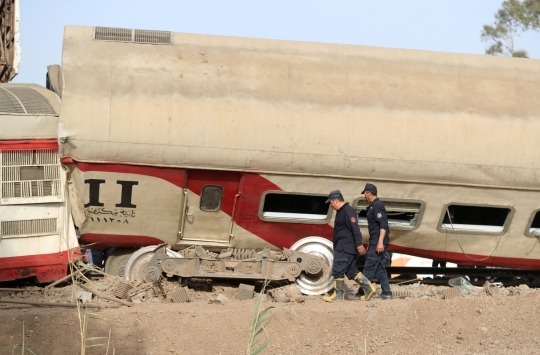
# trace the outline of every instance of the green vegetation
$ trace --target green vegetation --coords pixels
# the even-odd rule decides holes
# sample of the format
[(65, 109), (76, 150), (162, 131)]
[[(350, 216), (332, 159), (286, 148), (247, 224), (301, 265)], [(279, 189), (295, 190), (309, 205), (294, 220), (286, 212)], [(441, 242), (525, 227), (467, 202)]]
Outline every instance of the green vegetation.
[(491, 42), (491, 44), (486, 50), (486, 54), (491, 55), (498, 55), (524, 58), (528, 58), (527, 51), (522, 49), (516, 49), (515, 44), (515, 39), (523, 32), (531, 30), (540, 31), (540, 0), (505, 0), (500, 8), (495, 15), (495, 22), (490, 25), (484, 25), (481, 35), (481, 40)]
[(19, 347), (21, 347), (21, 355), (24, 355), (26, 350), (30, 352), (31, 354), (36, 355), (31, 349), (25, 346), (25, 330), (24, 321), (23, 319), (22, 334), (22, 344), (20, 344), (14, 345), (13, 349), (12, 350), (12, 355), (16, 354), (15, 353), (15, 350)]

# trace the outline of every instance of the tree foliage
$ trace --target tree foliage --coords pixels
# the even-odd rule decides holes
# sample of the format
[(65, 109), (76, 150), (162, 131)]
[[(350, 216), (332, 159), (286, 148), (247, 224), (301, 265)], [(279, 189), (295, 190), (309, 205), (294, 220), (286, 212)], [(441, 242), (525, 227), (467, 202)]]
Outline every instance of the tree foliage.
[(524, 16), (523, 21), (524, 27), (527, 31), (531, 29), (536, 31), (540, 31), (540, 0), (526, 0), (523, 2), (524, 10)]
[(491, 45), (486, 50), (486, 54), (491, 55), (500, 55), (524, 58), (528, 58), (527, 52), (522, 49), (517, 49), (515, 45), (515, 40), (522, 32), (530, 30), (540, 31), (540, 0), (504, 0), (501, 7), (495, 14), (495, 22), (490, 25), (484, 25), (481, 35), (481, 39), (485, 41), (490, 41)]

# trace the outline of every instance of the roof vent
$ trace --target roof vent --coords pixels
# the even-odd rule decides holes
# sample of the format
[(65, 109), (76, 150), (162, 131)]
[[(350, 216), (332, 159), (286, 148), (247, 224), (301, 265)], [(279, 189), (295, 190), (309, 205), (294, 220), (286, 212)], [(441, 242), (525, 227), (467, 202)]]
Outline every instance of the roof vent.
[(24, 114), (25, 110), (19, 101), (10, 93), (3, 89), (0, 89), (0, 112), (4, 113), (15, 114)]
[(169, 31), (145, 30), (103, 27), (95, 27), (94, 32), (94, 40), (138, 43), (153, 44), (159, 44), (172, 45), (172, 33)]
[(94, 40), (113, 41), (128, 42), (132, 42), (132, 30), (130, 29), (117, 28), (105, 27), (95, 27), (94, 36)]
[(48, 100), (37, 91), (28, 87), (4, 87), (0, 89), (0, 113), (8, 114), (49, 115), (57, 115), (57, 113)]

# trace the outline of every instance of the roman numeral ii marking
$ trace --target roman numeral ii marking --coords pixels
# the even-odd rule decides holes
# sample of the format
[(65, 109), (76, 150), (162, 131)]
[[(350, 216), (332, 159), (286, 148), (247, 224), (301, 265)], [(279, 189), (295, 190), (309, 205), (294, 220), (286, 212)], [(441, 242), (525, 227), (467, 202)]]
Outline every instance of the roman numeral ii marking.
[[(116, 183), (122, 186), (121, 193), (121, 198), (120, 203), (116, 204), (115, 207), (126, 208), (136, 208), (136, 205), (132, 204), (132, 196), (133, 186), (138, 185), (138, 181), (128, 181), (118, 180)], [(89, 185), (89, 202), (84, 205), (85, 208), (90, 206), (94, 206), (101, 207), (105, 205), (99, 201), (100, 197), (100, 185), (106, 182), (105, 180), (97, 179), (88, 179), (84, 182)]]

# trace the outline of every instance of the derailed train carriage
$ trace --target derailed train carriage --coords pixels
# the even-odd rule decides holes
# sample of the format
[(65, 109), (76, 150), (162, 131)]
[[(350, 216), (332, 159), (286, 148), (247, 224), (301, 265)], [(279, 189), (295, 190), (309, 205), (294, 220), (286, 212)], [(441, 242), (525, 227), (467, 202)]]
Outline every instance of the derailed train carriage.
[[(287, 248), (309, 236), (331, 240), (334, 213), (324, 202), (327, 192), (338, 187), (357, 212), (364, 235), (366, 203), (360, 193), (365, 181), (375, 182), (391, 216), (392, 236), (390, 250), (464, 264), (532, 268), (540, 267), (540, 248), (537, 244), (540, 202), (539, 116), (540, 64), (534, 60), (341, 45), (266, 40), (112, 28), (68, 27), (65, 31), (62, 66), (64, 83), (61, 119), (67, 144), (63, 144), (64, 162), (70, 169), (70, 202), (84, 242), (104, 246), (133, 247), (167, 242), (177, 251), (196, 244), (210, 250)], [(329, 248), (322, 243), (315, 251)]]
[[(149, 277), (162, 269), (171, 274), (233, 274), (239, 260), (255, 260), (252, 269), (273, 258), (291, 260), (291, 255), (273, 255), (277, 249), (292, 248), (293, 252), (315, 255), (327, 265), (331, 264), (332, 210), (324, 203), (327, 192), (338, 187), (358, 213), (363, 235), (367, 235), (362, 187), (367, 180), (377, 185), (391, 217), (392, 236), (390, 250), (463, 264), (532, 268), (540, 267), (540, 247), (536, 245), (540, 222), (538, 135), (540, 131), (538, 97), (540, 70), (539, 61), (356, 46), (238, 38), (113, 28), (67, 26), (65, 31), (60, 82), (51, 84), (62, 97), (59, 134), (64, 165), (69, 169), (69, 200), (82, 243), (118, 247), (109, 264), (118, 273), (127, 260), (127, 277), (133, 277), (131, 270)], [(321, 293), (331, 286), (329, 276), (301, 262), (300, 282), (306, 292)], [(156, 256), (130, 248), (167, 243), (189, 260), (180, 262), (170, 250), (167, 267), (155, 264)]]
[[(66, 170), (61, 166), (58, 151), (57, 134), (58, 118), (61, 103), (58, 95), (42, 86), (30, 84), (7, 84), (18, 74), (20, 61), (19, 1), (1, 0), (0, 5), (0, 85), (0, 282), (32, 277), (38, 282), (43, 283), (58, 280), (66, 274), (69, 262), (75, 260), (80, 254), (74, 227), (66, 198)], [(55, 73), (58, 80), (58, 66), (51, 66), (50, 74)]]
[(57, 135), (58, 117), (60, 109), (60, 98), (53, 92), (37, 85), (21, 84), (0, 84), (0, 281), (6, 281), (32, 277), (39, 283), (52, 282), (66, 275), (69, 262), (77, 259), (80, 253), (75, 230), (67, 201), (66, 180), (67, 171), (61, 166), (58, 151)]

